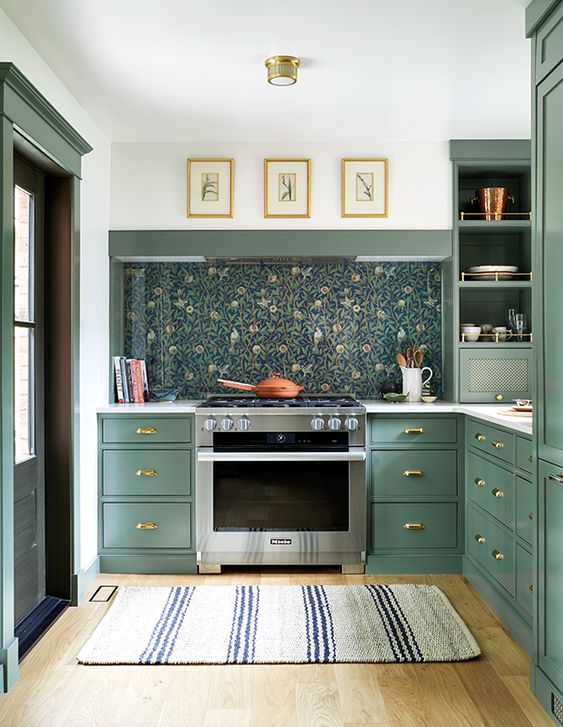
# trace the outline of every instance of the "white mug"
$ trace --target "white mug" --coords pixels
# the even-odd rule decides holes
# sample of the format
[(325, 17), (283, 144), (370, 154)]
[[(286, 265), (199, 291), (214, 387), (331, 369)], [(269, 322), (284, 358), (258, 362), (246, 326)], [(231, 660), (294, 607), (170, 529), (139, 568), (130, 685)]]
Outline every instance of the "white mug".
[[(408, 394), (405, 401), (410, 402), (420, 402), (423, 386), (429, 383), (433, 376), (433, 373), (430, 367), (416, 368), (406, 368), (401, 366), (400, 368), (402, 373), (402, 394)], [(428, 371), (429, 375), (423, 382), (422, 375), (424, 371)]]

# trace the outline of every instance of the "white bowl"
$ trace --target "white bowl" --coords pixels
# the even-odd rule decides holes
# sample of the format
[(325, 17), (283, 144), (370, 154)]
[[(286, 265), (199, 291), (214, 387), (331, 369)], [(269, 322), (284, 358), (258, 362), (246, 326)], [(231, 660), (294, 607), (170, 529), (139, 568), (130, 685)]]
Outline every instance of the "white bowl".
[(481, 327), (469, 327), (467, 328), (462, 328), (461, 331), (463, 337), (466, 342), (477, 342), (479, 338), (481, 331)]
[(480, 334), (481, 332), (481, 327), (475, 326), (472, 327), (463, 327), (462, 326), (461, 331), (465, 333), (475, 334)]

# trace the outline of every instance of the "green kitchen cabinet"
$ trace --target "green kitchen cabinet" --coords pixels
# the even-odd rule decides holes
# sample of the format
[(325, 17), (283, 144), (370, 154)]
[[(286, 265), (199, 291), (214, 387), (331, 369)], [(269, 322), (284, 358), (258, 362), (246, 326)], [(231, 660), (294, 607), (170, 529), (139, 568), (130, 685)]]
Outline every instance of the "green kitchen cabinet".
[(509, 348), (493, 347), (479, 347), (463, 348), (459, 353), (460, 383), (460, 401), (478, 403), (512, 402), (514, 398), (531, 398), (532, 374), (532, 350), (512, 344)]
[(124, 408), (114, 413), (100, 414), (98, 419), (99, 483), (99, 555), (101, 572), (136, 573), (196, 573), (194, 509), (195, 505), (193, 433), (193, 414), (154, 414), (149, 411), (140, 414)]

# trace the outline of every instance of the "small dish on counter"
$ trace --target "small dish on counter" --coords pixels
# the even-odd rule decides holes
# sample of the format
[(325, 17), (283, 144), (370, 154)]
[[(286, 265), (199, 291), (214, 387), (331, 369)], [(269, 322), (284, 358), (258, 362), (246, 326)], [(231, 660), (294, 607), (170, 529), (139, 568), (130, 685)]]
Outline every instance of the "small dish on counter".
[(384, 400), (393, 403), (399, 403), (404, 402), (407, 397), (408, 397), (409, 393), (400, 393), (390, 392), (383, 395)]
[(421, 395), (421, 401), (425, 403), (432, 403), (436, 401), (438, 397), (434, 395)]

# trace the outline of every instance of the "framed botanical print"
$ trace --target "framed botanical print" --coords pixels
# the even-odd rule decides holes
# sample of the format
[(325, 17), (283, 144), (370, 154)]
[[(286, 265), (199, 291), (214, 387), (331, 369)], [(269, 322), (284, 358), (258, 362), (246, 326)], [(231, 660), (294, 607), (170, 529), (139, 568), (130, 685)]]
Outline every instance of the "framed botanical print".
[(233, 217), (233, 198), (234, 194), (233, 175), (234, 159), (189, 159), (187, 161), (187, 217), (204, 218)]
[(341, 159), (341, 217), (388, 217), (388, 158), (383, 158), (373, 159)]
[(310, 217), (310, 159), (264, 159), (264, 218), (279, 218), (283, 217), (304, 218)]

